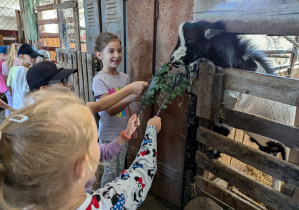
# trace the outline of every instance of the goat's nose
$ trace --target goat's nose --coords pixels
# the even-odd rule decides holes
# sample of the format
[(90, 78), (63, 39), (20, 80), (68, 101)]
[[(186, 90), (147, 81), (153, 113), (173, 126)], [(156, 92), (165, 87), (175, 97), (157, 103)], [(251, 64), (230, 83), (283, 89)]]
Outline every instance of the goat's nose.
[(170, 61), (172, 62), (174, 58), (173, 54), (172, 56), (171, 54)]

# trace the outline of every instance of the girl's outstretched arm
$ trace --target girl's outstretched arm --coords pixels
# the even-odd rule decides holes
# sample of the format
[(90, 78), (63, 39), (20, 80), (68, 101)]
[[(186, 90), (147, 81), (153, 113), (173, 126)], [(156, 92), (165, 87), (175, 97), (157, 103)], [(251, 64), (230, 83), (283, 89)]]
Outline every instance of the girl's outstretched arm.
[(13, 107), (11, 107), (1, 99), (0, 100), (0, 107), (2, 107), (4, 109), (10, 110), (12, 112), (15, 110), (11, 108)]
[(105, 97), (101, 98), (101, 100), (94, 102), (88, 102), (87, 101), (86, 106), (90, 108), (92, 112), (96, 113), (107, 109), (111, 107), (119, 102), (131, 94), (141, 95), (143, 91), (143, 89), (149, 85), (147, 82), (141, 81), (136, 81), (138, 82), (134, 82), (126, 86), (120, 90), (116, 92)]

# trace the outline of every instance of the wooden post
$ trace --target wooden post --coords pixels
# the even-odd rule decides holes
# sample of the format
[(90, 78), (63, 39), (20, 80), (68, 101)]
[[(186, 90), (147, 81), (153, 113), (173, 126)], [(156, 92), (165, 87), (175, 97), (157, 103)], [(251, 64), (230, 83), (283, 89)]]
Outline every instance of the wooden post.
[[(199, 70), (198, 85), (198, 95), (196, 115), (199, 117), (209, 120), (211, 120), (212, 110), (213, 91), (214, 83), (214, 79), (216, 71), (216, 70), (215, 66), (210, 64), (207, 62), (201, 62)], [(219, 101), (218, 99), (215, 100)]]
[(78, 71), (79, 83), (79, 97), (84, 100), (84, 95), (83, 80), (83, 76), (82, 61), (82, 52), (78, 51), (77, 52)]
[(86, 53), (82, 52), (82, 64), (83, 80), (83, 84), (82, 84), (84, 88), (83, 91), (84, 89), (84, 98), (85, 102), (88, 102), (89, 100), (89, 88), (88, 83), (87, 68), (87, 64)]
[(74, 25), (75, 41), (75, 50), (77, 51), (81, 51), (80, 33), (79, 18), (78, 4), (77, 6), (73, 8), (73, 17)]
[[(77, 72), (73, 74), (74, 88), (75, 93), (79, 98), (79, 85), (78, 76), (78, 72)], [(73, 63), (72, 68), (74, 69), (78, 69), (77, 62), (77, 53), (78, 52), (74, 51), (72, 53), (73, 55), (72, 56), (73, 60), (72, 65)]]
[(87, 55), (87, 70), (88, 82), (89, 92), (88, 90), (89, 96), (89, 101), (94, 101), (94, 97), (92, 89), (93, 78), (94, 74), (93, 55), (92, 53), (86, 53)]
[(299, 95), (297, 96), (296, 105), (296, 112), (294, 125), (298, 127), (299, 127)]
[(18, 33), (18, 40), (19, 38), (18, 42), (20, 43), (24, 43), (24, 36), (22, 28), (22, 24), (21, 15), (19, 10), (15, 10), (17, 23)]

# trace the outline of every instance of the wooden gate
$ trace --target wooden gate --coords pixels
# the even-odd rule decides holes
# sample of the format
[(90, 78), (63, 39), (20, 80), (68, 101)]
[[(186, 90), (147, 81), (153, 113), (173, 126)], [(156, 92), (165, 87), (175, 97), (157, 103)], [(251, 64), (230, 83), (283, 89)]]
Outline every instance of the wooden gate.
[(58, 49), (57, 47), (56, 52), (57, 60), (57, 64), (65, 68), (69, 68), (78, 69), (78, 72), (71, 75), (70, 77), (70, 81), (72, 84), (72, 89), (76, 94), (76, 95), (82, 99), (86, 102), (90, 102), (94, 101), (94, 98), (92, 88), (92, 83), (94, 75), (95, 75), (94, 54), (77, 51)]
[[(226, 69), (217, 72), (215, 67), (208, 63), (201, 63), (199, 71), (199, 77), (193, 84), (192, 89), (196, 93), (198, 98), (197, 109), (197, 116), (218, 123), (220, 119), (225, 123), (233, 127), (264, 136), (277, 140), (294, 150), (298, 150), (299, 146), (298, 138), (299, 134), (299, 114), (299, 105), (298, 101), (299, 91), (299, 80), (267, 75), (232, 69)], [(258, 182), (254, 181), (235, 169), (216, 160), (209, 159), (204, 153), (205, 150), (203, 145), (211, 147), (231, 156), (297, 188), (299, 187), (299, 166), (282, 160), (218, 134), (200, 125), (197, 132), (197, 139), (200, 143), (201, 150), (197, 150), (196, 161), (198, 167), (209, 172), (226, 181), (251, 197), (263, 202), (276, 209), (299, 209), (299, 203), (297, 199), (288, 196)], [(231, 106), (235, 104), (235, 99), (224, 97), (224, 90), (232, 90), (283, 103), (297, 107), (296, 121), (294, 126), (285, 124), (253, 115), (234, 110)], [(222, 201), (232, 208), (239, 209), (256, 209), (257, 207), (228, 190), (220, 187), (212, 183), (205, 172), (199, 169), (200, 175), (196, 176), (196, 186), (199, 191), (206, 193)]]

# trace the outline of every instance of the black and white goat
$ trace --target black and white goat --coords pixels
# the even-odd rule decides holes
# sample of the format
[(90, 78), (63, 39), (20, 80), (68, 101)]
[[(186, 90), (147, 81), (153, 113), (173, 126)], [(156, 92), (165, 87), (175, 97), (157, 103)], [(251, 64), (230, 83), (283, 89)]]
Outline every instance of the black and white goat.
[[(183, 65), (189, 69), (189, 73), (196, 77), (200, 60), (204, 58), (223, 68), (233, 68), (247, 70), (255, 72), (271, 74), (273, 73), (267, 62), (266, 62), (262, 53), (254, 49), (249, 41), (235, 34), (225, 32), (225, 25), (221, 22), (210, 23), (205, 21), (200, 21), (192, 23), (182, 23), (179, 27), (178, 42), (170, 58), (172, 65), (177, 66)], [(245, 94), (238, 93), (233, 91), (227, 91), (227, 94), (232, 95), (238, 99), (234, 109), (252, 114), (261, 116), (287, 124), (294, 125), (295, 117), (295, 107), (261, 98)], [(258, 144), (260, 150), (276, 156), (280, 152), (284, 160), (288, 161), (289, 149), (281, 143), (277, 141), (254, 133), (246, 132), (250, 136), (252, 141)], [(228, 129), (230, 130), (229, 126), (222, 124), (216, 124), (215, 128), (219, 130)], [(273, 178), (273, 186), (276, 190), (280, 190), (280, 181)]]

